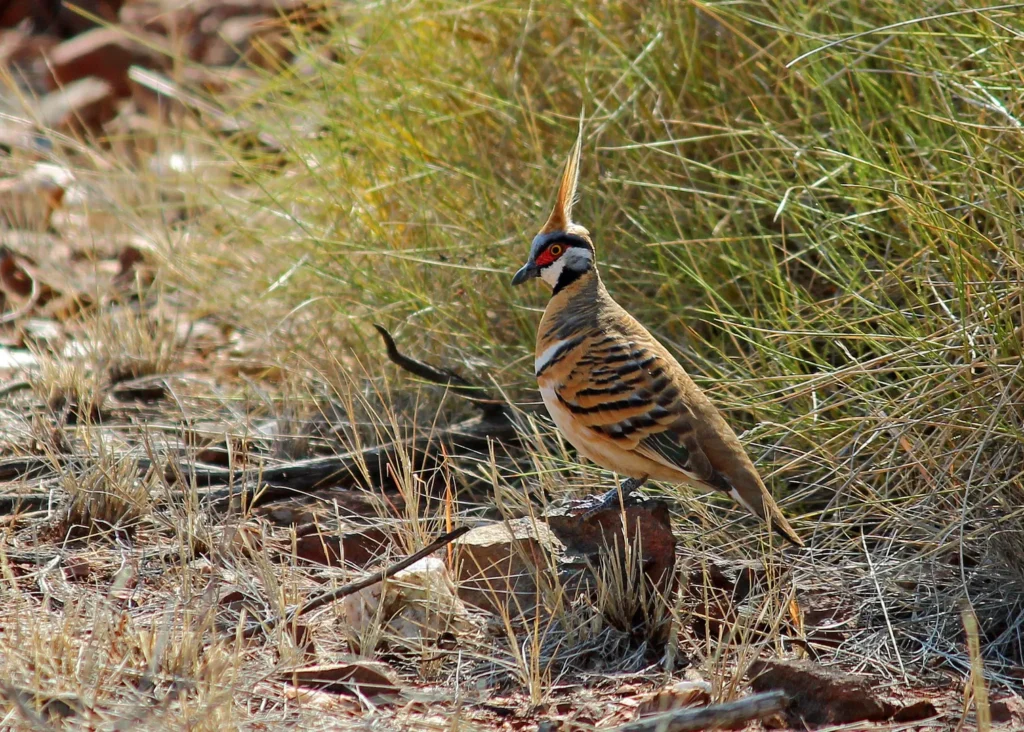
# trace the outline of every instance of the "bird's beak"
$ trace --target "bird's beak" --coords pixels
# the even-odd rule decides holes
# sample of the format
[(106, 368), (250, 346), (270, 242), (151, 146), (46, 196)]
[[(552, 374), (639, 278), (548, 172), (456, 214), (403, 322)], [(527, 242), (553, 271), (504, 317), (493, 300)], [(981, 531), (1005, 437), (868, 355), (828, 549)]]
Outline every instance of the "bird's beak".
[(540, 269), (532, 259), (521, 268), (517, 272), (510, 283), (514, 286), (520, 285), (528, 280), (539, 276), (540, 272)]

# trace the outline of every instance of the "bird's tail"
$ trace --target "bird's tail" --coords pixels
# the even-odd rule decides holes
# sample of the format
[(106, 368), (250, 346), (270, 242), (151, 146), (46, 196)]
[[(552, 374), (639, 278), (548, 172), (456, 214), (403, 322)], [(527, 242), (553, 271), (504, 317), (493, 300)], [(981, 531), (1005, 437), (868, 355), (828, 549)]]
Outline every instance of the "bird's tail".
[(796, 546), (801, 547), (805, 545), (785, 517), (755, 470), (749, 470), (737, 479), (730, 480), (731, 489), (729, 493), (733, 499), (749, 511), (769, 524), (770, 528)]

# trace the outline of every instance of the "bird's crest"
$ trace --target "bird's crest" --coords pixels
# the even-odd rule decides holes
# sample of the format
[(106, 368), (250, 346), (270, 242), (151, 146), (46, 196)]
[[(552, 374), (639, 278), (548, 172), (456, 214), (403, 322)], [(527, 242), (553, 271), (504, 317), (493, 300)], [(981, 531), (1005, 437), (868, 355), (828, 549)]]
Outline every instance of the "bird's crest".
[(547, 221), (541, 229), (539, 234), (545, 234), (557, 231), (568, 231), (572, 223), (571, 214), (576, 195), (579, 176), (580, 160), (583, 137), (583, 129), (584, 117), (581, 109), (578, 134), (576, 141), (569, 155), (560, 183), (553, 209)]

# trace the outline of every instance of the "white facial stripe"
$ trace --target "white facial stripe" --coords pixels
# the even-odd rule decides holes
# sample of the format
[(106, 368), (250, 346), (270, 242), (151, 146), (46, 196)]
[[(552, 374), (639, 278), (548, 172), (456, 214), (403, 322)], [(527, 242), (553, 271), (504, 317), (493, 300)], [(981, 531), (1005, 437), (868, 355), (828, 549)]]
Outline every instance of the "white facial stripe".
[(556, 286), (559, 278), (565, 266), (566, 260), (565, 255), (563, 257), (543, 268), (540, 275), (543, 280), (552, 287)]
[(563, 270), (567, 267), (573, 270), (584, 271), (592, 260), (592, 254), (587, 248), (573, 246), (569, 248), (559, 259), (541, 270), (541, 278), (553, 288), (556, 286)]

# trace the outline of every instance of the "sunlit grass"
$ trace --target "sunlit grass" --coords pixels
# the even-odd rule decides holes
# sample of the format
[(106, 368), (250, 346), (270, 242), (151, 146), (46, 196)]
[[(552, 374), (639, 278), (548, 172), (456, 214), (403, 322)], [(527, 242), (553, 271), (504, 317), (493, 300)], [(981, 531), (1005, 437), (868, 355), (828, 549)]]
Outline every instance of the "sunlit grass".
[[(881, 623), (850, 642), (881, 647), (867, 665), (925, 669), (936, 654), (960, 665), (958, 598), (974, 601), (992, 661), (1019, 662), (1020, 506), (1022, 434), (1020, 194), (1024, 159), (1019, 44), (1024, 25), (1019, 7), (982, 12), (942, 2), (725, 3), (627, 2), (521, 4), (499, 0), (480, 4), (429, 2), (342, 5), (325, 35), (294, 30), (305, 64), (239, 90), (232, 112), (281, 143), (282, 151), (218, 142), (211, 153), (234, 166), (234, 184), (212, 189), (181, 268), (182, 284), (232, 307), (282, 352), (315, 360), (326, 350), (375, 374), (385, 370), (371, 322), (386, 322), (406, 346), (496, 381), (525, 402), (535, 398), (529, 366), (543, 292), (512, 290), (508, 283), (545, 215), (582, 106), (588, 116), (578, 217), (594, 234), (603, 275), (613, 295), (670, 346), (746, 437), (773, 489), (811, 544), (807, 571), (825, 571), (863, 597), (866, 616), (889, 617), (898, 627), (899, 650)], [(928, 575), (942, 590), (907, 589), (906, 576)], [(758, 544), (739, 538), (740, 552), (758, 552)]]

